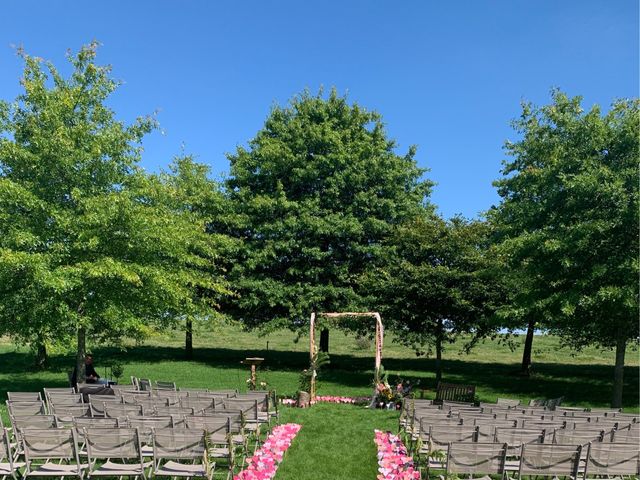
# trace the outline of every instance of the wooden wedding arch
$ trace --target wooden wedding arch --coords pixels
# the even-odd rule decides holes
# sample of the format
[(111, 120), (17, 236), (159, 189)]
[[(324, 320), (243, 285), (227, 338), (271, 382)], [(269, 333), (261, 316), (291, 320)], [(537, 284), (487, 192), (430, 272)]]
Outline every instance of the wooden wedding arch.
[[(317, 317), (333, 318), (346, 317), (373, 317), (376, 321), (375, 344), (375, 378), (378, 382), (380, 370), (382, 363), (382, 354), (384, 330), (380, 314), (376, 312), (312, 312), (310, 320), (310, 364), (313, 365), (314, 356), (317, 354), (317, 348), (315, 342), (315, 325)], [(310, 399), (315, 401), (316, 393), (316, 370), (311, 370), (310, 393)]]

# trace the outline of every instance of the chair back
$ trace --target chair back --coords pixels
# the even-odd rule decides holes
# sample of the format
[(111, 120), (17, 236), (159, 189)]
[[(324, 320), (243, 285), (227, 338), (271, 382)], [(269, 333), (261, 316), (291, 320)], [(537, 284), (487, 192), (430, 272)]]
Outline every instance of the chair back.
[(111, 418), (124, 418), (135, 416), (144, 416), (144, 410), (142, 405), (126, 404), (104, 403), (104, 408), (105, 416)]
[(45, 405), (43, 401), (13, 401), (7, 400), (6, 404), (10, 415), (15, 417), (22, 416), (44, 415), (46, 412)]
[(29, 428), (21, 430), (20, 434), (24, 451), (25, 459), (28, 465), (34, 459), (59, 459), (74, 460), (79, 465), (78, 453), (76, 446), (78, 444), (74, 429), (35, 429)]
[(91, 464), (94, 460), (99, 459), (117, 458), (120, 459), (138, 459), (142, 464), (141, 446), (137, 428), (84, 428), (83, 430), (89, 462)]
[(206, 443), (204, 430), (194, 429), (177, 429), (164, 429), (154, 431), (153, 438), (153, 453), (155, 459), (193, 459), (204, 458), (206, 451)]
[(41, 396), (40, 392), (7, 392), (7, 399), (10, 401), (21, 401), (34, 402), (38, 402), (43, 400)]
[(227, 434), (231, 432), (231, 417), (201, 416), (186, 416), (184, 420), (186, 428), (201, 430), (205, 430), (208, 434), (221, 433)]
[(429, 441), (432, 446), (443, 447), (448, 447), (448, 444), (452, 442), (477, 442), (478, 436), (478, 427), (458, 425), (459, 426), (435, 426), (433, 425), (429, 427)]
[(448, 450), (446, 469), (448, 474), (467, 474), (472, 475), (479, 474), (492, 475), (490, 474), (503, 475), (506, 460), (507, 450), (507, 444), (491, 443), (450, 442)]
[(508, 428), (503, 428), (497, 427), (495, 435), (495, 442), (507, 444), (509, 448), (519, 447), (523, 444), (528, 444), (543, 443), (545, 435), (545, 430), (541, 429)]
[(584, 431), (572, 429), (555, 429), (553, 435), (553, 443), (562, 444), (586, 445), (592, 442), (601, 442), (604, 437), (604, 430), (597, 431), (593, 430), (588, 430)]
[(620, 443), (594, 442), (588, 445), (585, 479), (588, 476), (636, 476), (640, 475), (640, 449), (637, 443)]
[(16, 432), (22, 429), (29, 428), (46, 429), (59, 427), (55, 415), (34, 415), (32, 416), (19, 416), (17, 417), (11, 416), (11, 422)]
[(139, 390), (144, 391), (151, 391), (152, 389), (151, 381), (148, 379), (140, 378), (138, 381), (139, 386)]
[(558, 477), (565, 476), (575, 478), (577, 477), (581, 454), (582, 446), (554, 444), (549, 443), (547, 444), (522, 444), (521, 450), (518, 479), (525, 475), (531, 476), (538, 475)]
[(154, 430), (170, 428), (174, 428), (174, 421), (172, 416), (151, 416), (138, 417), (135, 416), (127, 418), (129, 427), (138, 429), (141, 443), (145, 445), (152, 445), (152, 437)]
[(244, 416), (246, 421), (250, 421), (254, 422), (258, 420), (258, 416), (259, 408), (257, 400), (229, 398), (223, 401), (223, 405), (225, 410), (230, 410), (241, 411)]
[(160, 381), (156, 381), (156, 390), (160, 390), (177, 391), (177, 390), (175, 382)]

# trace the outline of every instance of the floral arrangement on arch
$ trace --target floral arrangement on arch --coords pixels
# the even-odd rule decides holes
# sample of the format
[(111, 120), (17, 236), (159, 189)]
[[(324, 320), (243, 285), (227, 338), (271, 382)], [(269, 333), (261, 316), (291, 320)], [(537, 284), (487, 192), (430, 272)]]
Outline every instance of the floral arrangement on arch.
[(284, 454), (301, 428), (301, 425), (290, 423), (274, 427), (271, 433), (258, 450), (256, 450), (252, 457), (246, 459), (247, 467), (238, 474), (233, 477), (234, 480), (270, 480), (275, 476), (279, 463), (283, 461)]
[(396, 435), (386, 432), (375, 430), (375, 434), (374, 441), (377, 447), (378, 468), (379, 474), (376, 480), (419, 480), (421, 477), (419, 469), (414, 465), (413, 458), (409, 456), (406, 448), (400, 438)]

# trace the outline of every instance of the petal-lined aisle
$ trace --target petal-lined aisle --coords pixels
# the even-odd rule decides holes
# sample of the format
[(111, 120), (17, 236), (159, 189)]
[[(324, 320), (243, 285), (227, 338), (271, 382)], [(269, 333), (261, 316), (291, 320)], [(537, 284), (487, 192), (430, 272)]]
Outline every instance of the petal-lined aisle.
[(279, 468), (274, 480), (325, 480), (348, 479), (368, 479), (375, 480), (378, 474), (377, 449), (372, 440), (373, 429), (398, 430), (398, 413), (394, 411), (372, 410), (360, 406), (320, 403), (308, 409), (282, 408), (282, 420), (286, 422), (295, 422), (303, 425), (295, 441), (287, 453), (286, 459)]
[(274, 427), (268, 437), (254, 455), (246, 460), (247, 467), (238, 474), (234, 476), (234, 480), (269, 480), (274, 477), (278, 468), (279, 464), (284, 459), (284, 454), (288, 449), (302, 425), (290, 423)]

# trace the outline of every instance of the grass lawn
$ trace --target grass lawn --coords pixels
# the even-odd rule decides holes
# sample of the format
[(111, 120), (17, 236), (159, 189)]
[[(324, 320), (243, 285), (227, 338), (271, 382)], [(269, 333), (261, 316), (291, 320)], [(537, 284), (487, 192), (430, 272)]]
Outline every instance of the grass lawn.
[[(159, 380), (174, 380), (180, 387), (245, 388), (249, 369), (239, 362), (247, 356), (263, 356), (266, 360), (259, 372), (259, 380), (264, 380), (281, 395), (295, 395), (299, 372), (308, 365), (308, 338), (302, 337), (296, 342), (294, 333), (282, 332), (262, 337), (225, 325), (213, 332), (199, 331), (194, 338), (195, 358), (190, 361), (183, 360), (183, 335), (180, 331), (154, 337), (144, 345), (129, 347), (126, 352), (94, 345), (93, 350), (98, 371), (102, 374), (104, 365), (117, 358), (125, 367), (123, 380), (132, 375)], [(565, 397), (565, 405), (605, 407), (610, 401), (614, 352), (588, 349), (578, 354), (561, 346), (557, 337), (539, 336), (534, 339), (534, 375), (528, 379), (514, 374), (519, 368), (521, 349), (511, 352), (506, 346), (490, 341), (481, 344), (469, 355), (459, 353), (461, 345), (450, 345), (444, 356), (444, 381), (475, 384), (481, 401), (495, 401), (498, 396), (528, 400), (534, 397)], [(303, 425), (275, 478), (282, 480), (353, 478), (357, 479), (376, 478), (376, 460), (373, 429), (397, 429), (396, 412), (370, 411), (361, 407), (321, 404), (307, 410), (283, 408), (281, 420), (299, 423)], [(329, 395), (369, 395), (373, 371), (373, 348), (357, 342), (354, 337), (335, 330), (331, 333), (331, 364), (321, 377), (319, 393)], [(4, 402), (6, 391), (34, 391), (46, 386), (65, 386), (66, 372), (73, 367), (73, 354), (52, 355), (50, 369), (36, 372), (32, 366), (32, 357), (28, 349), (16, 347), (7, 341), (0, 341), (0, 401)], [(383, 362), (391, 380), (400, 377), (420, 382), (430, 396), (434, 387), (434, 360), (417, 356), (409, 349), (394, 344), (389, 335), (384, 349)], [(639, 366), (638, 351), (630, 348), (627, 355), (624, 403), (625, 411), (639, 412)], [(3, 404), (0, 410), (4, 422), (8, 420)]]

